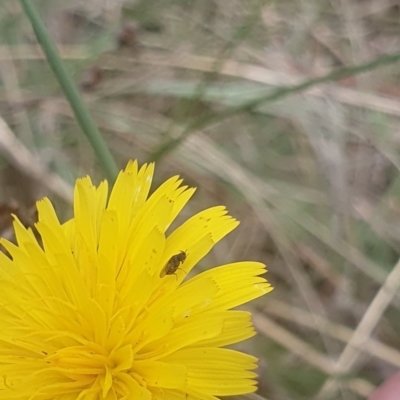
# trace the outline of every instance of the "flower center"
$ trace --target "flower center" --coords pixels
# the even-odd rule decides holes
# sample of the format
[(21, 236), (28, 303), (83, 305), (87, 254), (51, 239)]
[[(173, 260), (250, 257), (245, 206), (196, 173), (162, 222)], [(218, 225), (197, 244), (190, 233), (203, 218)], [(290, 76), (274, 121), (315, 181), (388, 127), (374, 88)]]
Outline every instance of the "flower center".
[(105, 398), (112, 387), (120, 381), (121, 375), (125, 374), (132, 364), (132, 351), (128, 348), (121, 348), (114, 350), (107, 354), (104, 349), (93, 343), (83, 346), (72, 346), (61, 349), (46, 358), (46, 361), (50, 364), (49, 369), (62, 375), (78, 389), (94, 393), (102, 393), (102, 397)]

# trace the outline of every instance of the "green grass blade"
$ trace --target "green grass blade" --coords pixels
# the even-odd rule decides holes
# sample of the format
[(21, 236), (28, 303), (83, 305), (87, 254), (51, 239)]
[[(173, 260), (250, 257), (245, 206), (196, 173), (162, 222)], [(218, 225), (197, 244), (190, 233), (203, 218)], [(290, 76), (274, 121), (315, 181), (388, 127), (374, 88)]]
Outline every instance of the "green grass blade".
[(57, 79), (72, 109), (80, 127), (88, 139), (101, 163), (110, 182), (115, 180), (117, 173), (117, 168), (113, 158), (107, 146), (95, 124), (73, 80), (69, 74), (62, 60), (59, 55), (55, 45), (32, 1), (28, 0), (19, 0), (28, 19), (29, 19), (38, 41), (44, 52), (47, 60)]

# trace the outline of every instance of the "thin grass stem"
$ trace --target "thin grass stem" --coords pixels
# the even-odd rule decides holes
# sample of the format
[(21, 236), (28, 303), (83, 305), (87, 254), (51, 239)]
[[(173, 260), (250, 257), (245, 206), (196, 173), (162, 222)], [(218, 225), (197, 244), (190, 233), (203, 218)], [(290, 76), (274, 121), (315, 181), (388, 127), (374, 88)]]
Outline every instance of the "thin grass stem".
[(83, 132), (88, 139), (103, 167), (108, 178), (112, 183), (115, 179), (117, 174), (117, 167), (113, 158), (107, 146), (93, 120), (81, 95), (58, 53), (57, 49), (32, 1), (26, 0), (20, 0), (23, 9), (31, 24), (40, 45), (52, 70), (66, 97), (73, 111), (77, 121)]

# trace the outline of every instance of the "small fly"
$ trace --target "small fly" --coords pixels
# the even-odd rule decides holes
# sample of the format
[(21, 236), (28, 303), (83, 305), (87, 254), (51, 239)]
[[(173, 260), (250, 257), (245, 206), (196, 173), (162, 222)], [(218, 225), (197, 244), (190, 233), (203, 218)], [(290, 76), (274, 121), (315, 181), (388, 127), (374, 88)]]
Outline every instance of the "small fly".
[(177, 254), (172, 256), (167, 262), (163, 268), (160, 273), (160, 278), (161, 278), (167, 275), (175, 275), (181, 264), (183, 264), (186, 259), (187, 255), (185, 251), (181, 251)]

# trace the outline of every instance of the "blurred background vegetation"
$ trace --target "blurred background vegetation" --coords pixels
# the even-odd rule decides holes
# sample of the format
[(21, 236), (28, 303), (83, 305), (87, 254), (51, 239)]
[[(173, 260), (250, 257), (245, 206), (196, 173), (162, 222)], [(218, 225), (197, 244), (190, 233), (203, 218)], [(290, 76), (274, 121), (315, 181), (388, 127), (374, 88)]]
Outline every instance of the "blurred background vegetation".
[[(259, 394), (272, 400), (323, 399), (365, 399), (375, 386), (400, 368), (399, 268), (397, 261), (400, 245), (400, 74), (400, 4), (398, 0), (166, 0), (162, 1), (142, 0), (33, 0), (69, 71), (119, 167), (123, 167), (129, 159), (157, 162), (155, 183), (177, 173), (198, 190), (183, 217), (216, 204), (227, 205), (232, 215), (241, 221), (240, 227), (213, 250), (196, 271), (235, 260), (258, 260), (267, 263), (274, 292), (252, 305), (258, 336), (240, 347), (260, 357)], [(26, 14), (17, 0), (0, 0), (0, 236), (12, 238), (10, 212), (17, 214), (27, 226), (35, 221), (34, 202), (45, 195), (55, 201), (64, 219), (70, 217), (71, 189), (76, 177), (91, 173), (97, 183), (107, 175), (78, 124), (40, 48)]]

